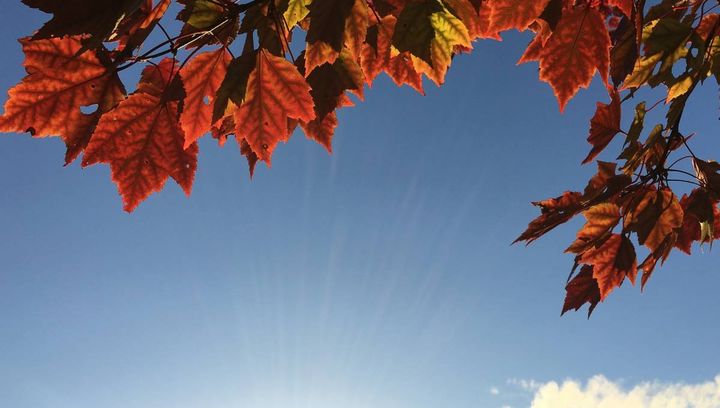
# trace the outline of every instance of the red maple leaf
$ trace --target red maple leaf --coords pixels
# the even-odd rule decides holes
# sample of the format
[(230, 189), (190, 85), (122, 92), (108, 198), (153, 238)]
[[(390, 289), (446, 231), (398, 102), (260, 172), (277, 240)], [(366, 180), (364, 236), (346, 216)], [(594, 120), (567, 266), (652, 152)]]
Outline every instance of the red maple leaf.
[(99, 163), (110, 163), (113, 180), (117, 185), (124, 202), (124, 209), (130, 213), (149, 195), (162, 189), (168, 177), (172, 177), (189, 196), (191, 191), (197, 163), (197, 143), (184, 148), (185, 136), (178, 122), (179, 109), (177, 77), (174, 72), (176, 61), (166, 58), (157, 66), (149, 66), (144, 71), (137, 91), (113, 110), (102, 117), (87, 149), (83, 161), (83, 166)]
[[(24, 64), (28, 74), (20, 84), (10, 90), (4, 113), (0, 118), (0, 132), (29, 132), (35, 137), (59, 136), (65, 141), (68, 148), (66, 163), (71, 163), (86, 146), (101, 115), (111, 109), (125, 97), (125, 90), (117, 75), (105, 65), (109, 57), (100, 51), (89, 51), (76, 56), (82, 48), (81, 40), (78, 36), (40, 40), (20, 39), (26, 58)], [(81, 108), (96, 106), (95, 112), (91, 114), (82, 113)]]
[(216, 51), (203, 53), (197, 56), (180, 71), (186, 93), (183, 109), (180, 119), (182, 127), (185, 133), (185, 147), (189, 146), (210, 130), (212, 122), (213, 107), (217, 91), (226, 75), (228, 66), (232, 58), (225, 48), (221, 48)]
[(540, 79), (550, 84), (558, 100), (562, 112), (569, 101), (580, 89), (588, 87), (596, 71), (600, 73), (601, 78), (607, 85), (611, 42), (605, 21), (601, 13), (594, 9), (583, 7), (566, 9), (556, 28), (545, 43), (541, 35), (536, 36), (518, 63), (538, 61), (540, 66)]
[(259, 159), (270, 164), (272, 152), (278, 143), (289, 139), (288, 119), (297, 119), (308, 122), (315, 118), (314, 107), (310, 91), (310, 87), (294, 65), (284, 58), (275, 56), (261, 49), (257, 54), (256, 66), (248, 78), (246, 98), (244, 102), (237, 110), (235, 115), (236, 135), (246, 140)]

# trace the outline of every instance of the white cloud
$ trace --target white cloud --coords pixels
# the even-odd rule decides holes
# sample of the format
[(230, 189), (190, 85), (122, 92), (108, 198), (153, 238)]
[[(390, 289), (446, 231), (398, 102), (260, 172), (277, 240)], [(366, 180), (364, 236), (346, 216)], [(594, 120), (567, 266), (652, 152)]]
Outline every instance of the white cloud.
[(543, 384), (531, 379), (529, 380), (512, 378), (507, 380), (507, 384), (517, 386), (526, 391), (534, 391), (540, 388)]
[(620, 383), (611, 381), (601, 375), (592, 378), (584, 385), (580, 382), (573, 380), (567, 380), (559, 384), (555, 382), (539, 383), (532, 381), (510, 380), (509, 383), (517, 385), (530, 392), (534, 392), (531, 408), (615, 408), (619, 407), (628, 408), (716, 408), (720, 407), (720, 374), (712, 381), (696, 384), (665, 384), (657, 382), (647, 382), (639, 384), (630, 389), (624, 389)]
[(498, 395), (500, 394), (500, 390), (496, 387), (491, 387), (489, 390), (490, 394), (494, 395)]

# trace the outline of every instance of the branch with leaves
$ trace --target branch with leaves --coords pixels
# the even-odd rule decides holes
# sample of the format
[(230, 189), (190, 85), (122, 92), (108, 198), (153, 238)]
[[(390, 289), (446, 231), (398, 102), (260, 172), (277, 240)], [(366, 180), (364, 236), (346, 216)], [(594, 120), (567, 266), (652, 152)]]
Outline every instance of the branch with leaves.
[[(35, 137), (61, 136), (67, 146), (66, 165), (82, 155), (82, 166), (107, 163), (128, 212), (173, 179), (190, 195), (197, 166), (198, 139), (209, 133), (222, 145), (233, 136), (249, 164), (251, 176), (258, 161), (269, 163), (277, 144), (287, 141), (297, 128), (332, 152), (332, 138), (338, 123), (336, 111), (364, 98), (364, 88), (384, 72), (399, 86), (408, 85), (423, 94), (423, 77), (441, 86), (456, 54), (471, 52), (475, 40), (499, 38), (506, 30), (533, 31), (534, 37), (518, 63), (538, 62), (540, 80), (550, 84), (561, 109), (597, 75), (608, 90), (609, 103), (598, 103), (587, 139), (592, 147), (583, 163), (597, 162), (598, 171), (582, 192), (568, 191), (560, 196), (535, 203), (542, 213), (517, 240), (529, 243), (576, 216), (583, 215), (587, 221), (566, 251), (576, 256), (562, 313), (590, 304), (590, 312), (627, 278), (634, 284), (639, 274), (643, 288), (655, 269), (675, 248), (689, 254), (694, 244), (710, 243), (720, 237), (720, 164), (699, 158), (690, 147), (692, 134), (685, 134), (681, 125), (686, 104), (695, 90), (711, 77), (720, 82), (720, 21), (717, 0), (665, 0), (650, 5), (641, 0), (253, 0), (242, 3), (230, 0), (22, 0), (27, 5), (53, 16), (31, 37), (21, 39), (27, 76), (11, 90), (0, 121), (0, 132), (29, 132)], [(623, 130), (622, 107), (655, 87), (664, 94), (658, 101), (635, 103), (633, 121)], [(128, 95), (119, 73), (138, 65), (144, 66), (136, 91)], [(618, 137), (625, 139), (614, 162), (595, 160)], [(665, 120), (651, 127), (645, 123), (648, 112), (665, 107)], [(173, 2), (180, 8), (176, 25), (165, 18)], [(148, 47), (148, 38), (163, 39)], [(166, 28), (180, 26), (177, 34)]]

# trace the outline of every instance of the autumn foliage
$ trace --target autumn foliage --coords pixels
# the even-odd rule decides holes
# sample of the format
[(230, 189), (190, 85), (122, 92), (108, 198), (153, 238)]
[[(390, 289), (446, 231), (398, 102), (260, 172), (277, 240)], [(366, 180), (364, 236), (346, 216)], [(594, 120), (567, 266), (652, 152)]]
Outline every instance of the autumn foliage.
[[(541, 213), (516, 240), (530, 243), (579, 214), (587, 220), (565, 252), (574, 254), (574, 268), (567, 285), (563, 312), (589, 304), (590, 313), (627, 279), (644, 287), (658, 264), (664, 262), (675, 248), (689, 254), (695, 244), (711, 243), (720, 236), (720, 164), (696, 156), (681, 126), (685, 106), (693, 91), (711, 76), (720, 82), (720, 21), (714, 0), (667, 0), (645, 4), (642, 0), (253, 0), (22, 0), (26, 5), (51, 15), (48, 22), (30, 37), (21, 39), (27, 76), (11, 90), (0, 121), (0, 132), (29, 132), (35, 137), (60, 136), (67, 146), (66, 165), (82, 156), (82, 166), (107, 163), (128, 212), (172, 179), (189, 195), (192, 189), (198, 154), (197, 139), (210, 134), (221, 144), (234, 136), (252, 171), (260, 160), (270, 165), (273, 151), (298, 129), (330, 151), (339, 109), (352, 105), (381, 73), (423, 94), (423, 77), (441, 86), (456, 54), (472, 52), (474, 42), (481, 39), (500, 40), (504, 30), (531, 31), (535, 35), (518, 62), (539, 64), (539, 79), (551, 85), (561, 112), (581, 88), (587, 88), (596, 76), (606, 86), (609, 100), (598, 103), (586, 137), (591, 147), (584, 163), (597, 162), (597, 173), (582, 191), (568, 191), (557, 197), (534, 203)], [(128, 93), (119, 73), (139, 64), (144, 67), (134, 92)], [(626, 108), (642, 89), (660, 88), (663, 98)], [(616, 138), (621, 149), (615, 161), (595, 161)], [(648, 111), (665, 108), (665, 119), (657, 124), (645, 124)]]

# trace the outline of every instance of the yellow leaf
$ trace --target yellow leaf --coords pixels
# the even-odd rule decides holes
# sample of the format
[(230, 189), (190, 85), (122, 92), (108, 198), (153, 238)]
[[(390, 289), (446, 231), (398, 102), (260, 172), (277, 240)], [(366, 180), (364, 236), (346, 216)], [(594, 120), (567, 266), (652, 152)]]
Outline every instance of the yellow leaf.
[(689, 90), (693, 83), (693, 79), (689, 76), (685, 76), (685, 77), (679, 80), (669, 88), (666, 103), (668, 103), (678, 97), (685, 94)]
[(302, 20), (309, 14), (309, 9), (306, 7), (310, 4), (311, 0), (289, 0), (288, 7), (283, 16), (287, 24), (288, 29), (294, 26)]

